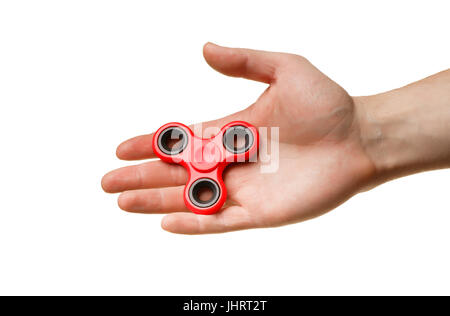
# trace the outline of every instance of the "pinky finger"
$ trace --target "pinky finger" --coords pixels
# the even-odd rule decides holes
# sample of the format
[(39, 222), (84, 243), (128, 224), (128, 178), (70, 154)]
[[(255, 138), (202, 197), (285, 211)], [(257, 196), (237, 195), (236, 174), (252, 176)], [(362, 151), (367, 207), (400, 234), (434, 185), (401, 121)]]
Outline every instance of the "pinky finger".
[(247, 211), (243, 207), (237, 206), (231, 206), (215, 214), (211, 215), (197, 215), (193, 213), (179, 213), (166, 215), (163, 219), (161, 225), (164, 230), (174, 233), (183, 234), (197, 234), (220, 233), (257, 227), (256, 223), (249, 216)]

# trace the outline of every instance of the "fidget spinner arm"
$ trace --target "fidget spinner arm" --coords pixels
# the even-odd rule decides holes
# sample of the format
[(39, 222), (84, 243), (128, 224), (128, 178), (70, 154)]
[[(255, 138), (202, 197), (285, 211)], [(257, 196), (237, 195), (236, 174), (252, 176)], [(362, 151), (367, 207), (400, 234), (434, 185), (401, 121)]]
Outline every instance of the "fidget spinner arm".
[[(219, 133), (209, 139), (205, 139), (195, 136), (188, 126), (180, 123), (168, 123), (158, 129), (153, 138), (153, 150), (160, 159), (166, 162), (180, 164), (187, 170), (189, 175), (184, 192), (184, 201), (188, 209), (197, 214), (213, 214), (220, 210), (226, 200), (227, 192), (222, 177), (223, 171), (228, 164), (235, 162), (244, 162), (257, 153), (259, 142), (259, 137), (257, 129), (249, 123), (241, 121), (233, 121), (222, 127)], [(206, 190), (211, 193), (208, 199), (202, 199), (201, 193)]]

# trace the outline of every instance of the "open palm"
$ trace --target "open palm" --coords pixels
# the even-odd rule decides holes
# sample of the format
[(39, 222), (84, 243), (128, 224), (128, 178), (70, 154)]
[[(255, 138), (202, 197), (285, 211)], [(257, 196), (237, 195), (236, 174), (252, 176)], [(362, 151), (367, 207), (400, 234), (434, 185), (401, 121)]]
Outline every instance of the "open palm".
[[(279, 148), (279, 154), (270, 153), (272, 161), (231, 165), (224, 173), (224, 179), (228, 192), (228, 199), (223, 210), (213, 215), (198, 215), (188, 212), (183, 201), (183, 188), (188, 176), (184, 168), (177, 165), (170, 165), (160, 161), (153, 161), (138, 165), (121, 168), (110, 172), (101, 181), (105, 191), (113, 193), (125, 191), (118, 197), (119, 206), (126, 211), (146, 213), (170, 213), (162, 220), (163, 229), (177, 233), (212, 233), (251, 228), (277, 226), (300, 221), (320, 215), (332, 209), (362, 189), (374, 175), (375, 169), (361, 144), (357, 109), (352, 99), (342, 88), (327, 77), (302, 57), (296, 55), (220, 47), (211, 43), (204, 46), (204, 58), (215, 69), (227, 75), (241, 77), (268, 83), (269, 87), (253, 105), (242, 111), (218, 120), (203, 123), (203, 127), (220, 127), (233, 120), (244, 120), (258, 127), (279, 127), (279, 138), (269, 140), (265, 145), (269, 148)], [(121, 144), (117, 150), (117, 157), (127, 160), (136, 160), (156, 157), (151, 148), (153, 134), (135, 137)], [(262, 172), (261, 167), (265, 164), (279, 166), (273, 172)]]

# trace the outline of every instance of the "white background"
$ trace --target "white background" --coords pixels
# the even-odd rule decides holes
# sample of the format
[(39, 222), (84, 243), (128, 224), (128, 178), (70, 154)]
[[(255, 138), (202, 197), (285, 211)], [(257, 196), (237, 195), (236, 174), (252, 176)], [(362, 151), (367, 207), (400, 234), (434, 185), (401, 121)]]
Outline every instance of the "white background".
[(318, 219), (281, 228), (253, 230), (218, 235), (188, 236), (170, 234), (160, 228), (161, 215), (126, 214), (117, 207), (116, 196), (104, 194), (99, 180), (106, 171), (129, 164), (115, 159), (115, 147), (124, 139), (152, 131), (168, 121), (192, 123), (215, 118), (234, 112), (252, 103), (265, 88), (263, 84), (225, 77), (209, 68), (202, 58), (202, 46), (207, 40), (226, 45), (301, 54), (354, 95), (367, 95), (395, 88), (448, 68), (450, 52), (449, 35), (450, 27), (448, 1), (194, 1), (4, 1), (0, 2), (0, 191), (0, 294), (128, 294), (197, 295), (404, 294), (450, 294), (450, 171), (434, 171), (397, 180), (355, 197), (334, 211)]

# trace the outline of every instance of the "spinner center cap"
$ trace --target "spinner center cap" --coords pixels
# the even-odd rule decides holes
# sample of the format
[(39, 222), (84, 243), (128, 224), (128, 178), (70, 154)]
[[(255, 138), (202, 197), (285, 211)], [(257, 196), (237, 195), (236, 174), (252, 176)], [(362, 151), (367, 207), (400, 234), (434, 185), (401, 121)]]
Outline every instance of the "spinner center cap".
[(193, 160), (191, 163), (194, 168), (200, 171), (209, 171), (217, 167), (221, 160), (221, 151), (214, 142), (209, 142), (204, 145), (194, 150)]

